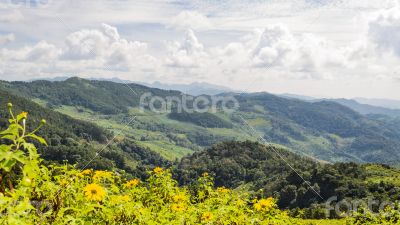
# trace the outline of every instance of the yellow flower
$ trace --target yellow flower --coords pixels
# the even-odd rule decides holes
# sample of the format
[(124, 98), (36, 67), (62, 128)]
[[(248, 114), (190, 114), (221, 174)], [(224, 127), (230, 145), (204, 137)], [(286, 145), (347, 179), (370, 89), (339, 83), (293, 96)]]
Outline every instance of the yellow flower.
[(84, 191), (84, 192), (86, 199), (91, 200), (100, 201), (105, 197), (106, 193), (103, 187), (100, 186), (96, 184), (89, 184), (85, 186)]
[(204, 221), (207, 222), (212, 220), (214, 217), (212, 213), (210, 212), (207, 212), (203, 213), (201, 218), (203, 222)]
[(139, 179), (135, 179), (128, 181), (126, 184), (127, 187), (130, 188), (138, 185), (140, 181)]
[(126, 195), (121, 195), (123, 196), (115, 196), (111, 198), (111, 203), (115, 205), (120, 204), (127, 202), (129, 202), (131, 200), (130, 196)]
[(201, 175), (204, 177), (208, 177), (210, 175), (206, 172), (205, 172)]
[(153, 171), (158, 174), (163, 172), (163, 169), (160, 167), (155, 167)]
[(120, 196), (118, 197), (122, 200), (121, 201), (125, 202), (130, 201), (130, 196), (126, 195), (122, 195), (124, 196)]
[(220, 193), (224, 193), (223, 194), (230, 192), (228, 191), (230, 190), (224, 187), (218, 187), (217, 191)]
[(139, 208), (138, 210), (139, 214), (143, 214), (145, 211), (145, 209), (143, 208)]
[(95, 171), (95, 173), (93, 177), (94, 180), (98, 180), (102, 179), (111, 178), (112, 176), (112, 172), (104, 171)]
[(186, 201), (187, 198), (185, 194), (183, 193), (179, 193), (175, 195), (174, 195), (172, 199), (173, 199), (174, 202), (181, 202)]
[(171, 208), (172, 210), (177, 212), (181, 212), (185, 210), (185, 206), (182, 204), (172, 204)]
[(80, 172), (80, 174), (84, 176), (85, 175), (89, 175), (93, 172), (92, 171), (91, 169), (86, 169)]
[(64, 179), (61, 179), (60, 182), (61, 187), (62, 186), (66, 186), (68, 183), (68, 181)]
[(272, 197), (268, 197), (270, 198), (260, 200), (254, 204), (254, 208), (258, 211), (262, 211), (266, 212), (269, 211), (275, 207), (275, 202), (273, 198)]
[(26, 111), (22, 112), (21, 111), (20, 115), (22, 119), (26, 119), (28, 115), (28, 112), (24, 112)]

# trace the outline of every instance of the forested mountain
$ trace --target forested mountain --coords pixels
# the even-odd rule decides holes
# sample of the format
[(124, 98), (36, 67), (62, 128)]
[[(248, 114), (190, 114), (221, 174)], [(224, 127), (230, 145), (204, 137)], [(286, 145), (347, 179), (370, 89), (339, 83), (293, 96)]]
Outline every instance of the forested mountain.
[(360, 97), (353, 99), (360, 103), (362, 104), (366, 104), (375, 106), (387, 108), (392, 109), (400, 109), (400, 102), (399, 100), (389, 99), (379, 99), (363, 98)]
[[(272, 128), (266, 126), (258, 128), (265, 131), (265, 139), (283, 144), (296, 149), (296, 147), (293, 143), (306, 140), (305, 143), (313, 142), (314, 146), (306, 146), (310, 149), (314, 149), (312, 155), (330, 161), (324, 155), (329, 153), (329, 151), (333, 151), (331, 157), (339, 157), (341, 161), (349, 158), (353, 161), (376, 162), (396, 164), (399, 158), (400, 150), (399, 144), (400, 137), (399, 135), (400, 127), (389, 125), (388, 121), (382, 120), (375, 120), (374, 118), (364, 116), (340, 104), (331, 101), (309, 102), (305, 102), (294, 99), (286, 99), (265, 93), (249, 94), (238, 96), (240, 104), (241, 111), (256, 113), (262, 118), (271, 121)], [(262, 113), (259, 113), (260, 108), (266, 111)]]
[[(216, 112), (200, 113), (156, 113), (149, 110), (139, 110), (140, 98), (145, 92), (163, 98), (170, 96), (181, 98), (183, 93), (175, 91), (168, 91), (146, 87), (142, 85), (115, 83), (108, 81), (99, 81), (71, 78), (64, 81), (0, 82), (0, 89), (32, 100), (39, 103), (43, 106), (79, 119), (93, 122), (111, 132), (120, 131), (125, 137), (134, 140), (140, 147), (148, 147), (152, 150), (171, 160), (178, 158), (225, 140), (254, 140), (258, 138), (246, 124), (255, 128), (259, 134), (269, 142), (282, 145), (297, 153), (314, 157), (322, 160), (334, 162), (340, 161), (375, 162), (397, 165), (400, 159), (400, 128), (386, 119), (362, 115), (345, 106), (331, 101), (309, 102), (279, 97), (268, 93), (236, 94), (221, 94), (220, 98), (227, 95), (236, 98), (240, 106), (237, 110), (228, 112), (220, 109)], [(132, 117), (136, 117), (133, 123), (127, 123)]]
[(10, 92), (14, 92), (28, 98), (37, 98), (47, 101), (47, 106), (51, 108), (57, 107), (63, 105), (84, 107), (103, 114), (110, 114), (125, 113), (128, 111), (128, 107), (137, 106), (139, 105), (139, 98), (141, 94), (150, 91), (155, 95), (159, 95), (164, 96), (169, 94), (172, 95), (176, 95), (180, 92), (174, 91), (164, 91), (156, 89), (152, 89), (141, 85), (133, 84), (124, 84), (105, 81), (90, 81), (75, 77), (62, 81), (47, 81), (19, 82), (0, 82), (0, 88)]
[[(211, 176), (215, 177), (215, 185), (220, 186), (249, 189), (254, 195), (265, 196), (273, 196), (279, 199), (278, 204), (281, 208), (291, 208), (295, 214), (297, 208), (308, 208), (306, 217), (325, 217), (325, 202), (332, 197), (337, 197), (337, 202), (346, 199), (364, 199), (369, 197), (381, 202), (388, 200), (394, 201), (400, 197), (400, 192), (398, 179), (400, 175), (400, 171), (381, 165), (360, 165), (353, 163), (347, 163), (325, 164), (314, 161), (308, 158), (298, 156), (284, 149), (274, 146), (267, 146), (254, 142), (228, 142), (217, 144), (206, 150), (183, 158), (176, 169), (176, 176), (182, 184), (189, 184), (204, 172), (208, 172)], [(284, 162), (281, 157), (285, 158)]]
[[(31, 130), (37, 127), (42, 119), (46, 119), (47, 123), (37, 134), (44, 137), (49, 146), (40, 145), (39, 152), (45, 160), (61, 163), (66, 160), (71, 164), (77, 164), (78, 168), (84, 167), (102, 169), (116, 168), (123, 169), (131, 173), (144, 173), (144, 167), (148, 165), (169, 165), (170, 163), (159, 155), (146, 148), (140, 147), (130, 140), (118, 138), (114, 138), (112, 133), (92, 123), (79, 120), (43, 107), (31, 101), (4, 91), (0, 89), (0, 127), (3, 129), (8, 126), (9, 113), (5, 104), (12, 102), (15, 114), (24, 111), (29, 112), (29, 129)], [(98, 156), (95, 155), (99, 152)]]
[(373, 114), (377, 114), (389, 116), (394, 117), (400, 117), (400, 109), (392, 109), (376, 106), (365, 104), (360, 103), (355, 100), (343, 99), (329, 99), (329, 101), (333, 101), (348, 107), (364, 115)]
[(384, 115), (394, 117), (400, 117), (400, 108), (395, 106), (396, 102), (395, 100), (383, 100), (385, 99), (380, 100), (378, 99), (374, 101), (373, 99), (357, 98), (352, 99), (338, 98), (337, 99), (333, 98), (326, 98), (320, 99), (312, 97), (299, 95), (289, 94), (281, 94), (279, 96), (291, 99), (296, 99), (310, 102), (329, 101), (335, 102), (350, 108), (355, 111), (361, 114), (366, 115), (373, 114)]
[(141, 83), (144, 85), (150, 87), (162, 89), (167, 90), (177, 90), (183, 92), (183, 93), (196, 96), (205, 94), (208, 95), (215, 95), (228, 92), (232, 92), (235, 91), (231, 89), (223, 86), (215, 85), (204, 82), (196, 82), (189, 84), (166, 84), (159, 82), (155, 82), (151, 83)]

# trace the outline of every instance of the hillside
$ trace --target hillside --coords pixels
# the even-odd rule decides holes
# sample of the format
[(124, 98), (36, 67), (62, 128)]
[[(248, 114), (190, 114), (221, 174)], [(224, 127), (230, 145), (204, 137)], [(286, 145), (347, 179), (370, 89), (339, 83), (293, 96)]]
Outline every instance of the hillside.
[(372, 118), (364, 116), (346, 107), (334, 102), (324, 101), (311, 103), (298, 100), (281, 98), (267, 93), (259, 93), (257, 94), (245, 94), (236, 97), (240, 103), (240, 111), (248, 113), (241, 113), (245, 119), (257, 118), (258, 120), (267, 121), (268, 126), (256, 126), (259, 131), (263, 133), (265, 139), (274, 142), (287, 146), (300, 153), (305, 152), (318, 158), (330, 161), (346, 161), (348, 160), (362, 162), (376, 162), (394, 164), (398, 163), (393, 158), (399, 159), (399, 127), (391, 126), (383, 120), (376, 120)]
[[(336, 196), (339, 201), (346, 199), (363, 199), (370, 197), (380, 201), (389, 200), (394, 201), (400, 197), (399, 183), (397, 179), (400, 175), (400, 171), (389, 167), (374, 164), (360, 165), (352, 163), (322, 164), (294, 154), (284, 149), (248, 141), (246, 142), (227, 142), (218, 144), (206, 150), (183, 158), (177, 168), (177, 178), (183, 184), (189, 184), (204, 172), (208, 172), (211, 176), (215, 177), (215, 185), (249, 190), (260, 196), (273, 196), (278, 199), (278, 207), (291, 209), (302, 208), (308, 208), (307, 213), (309, 217), (318, 217), (319, 207), (324, 211), (325, 201), (330, 198)], [(281, 159), (279, 154), (287, 161), (285, 162)], [(320, 206), (314, 204), (324, 203)]]
[(376, 106), (365, 104), (360, 103), (354, 100), (342, 99), (329, 99), (329, 101), (333, 101), (348, 107), (364, 115), (373, 114), (377, 114), (389, 116), (394, 117), (400, 117), (400, 109), (393, 109)]
[[(92, 123), (79, 120), (43, 107), (31, 101), (0, 90), (0, 128), (4, 128), (8, 126), (7, 118), (10, 117), (6, 107), (7, 102), (12, 102), (15, 113), (23, 111), (29, 112), (30, 128), (36, 127), (40, 122), (42, 118), (46, 118), (47, 124), (37, 133), (48, 141), (48, 146), (40, 146), (39, 151), (41, 155), (47, 162), (52, 161), (60, 163), (67, 159), (69, 164), (77, 164), (78, 168), (84, 167), (101, 169), (112, 168), (124, 169), (131, 173), (141, 173), (138, 167), (149, 165), (169, 165), (168, 161), (162, 158), (157, 154), (145, 148), (137, 146), (135, 143), (128, 139), (118, 138), (112, 142), (110, 142), (113, 137), (112, 133)], [(100, 156), (96, 155), (100, 150)]]
[(228, 92), (232, 92), (235, 91), (227, 87), (216, 85), (211, 84), (204, 82), (196, 82), (189, 84), (166, 84), (159, 82), (154, 82), (152, 83), (141, 83), (144, 85), (149, 87), (162, 89), (167, 90), (177, 90), (182, 92), (183, 93), (196, 96), (201, 95), (215, 95)]
[[(114, 83), (109, 81), (93, 81), (77, 78), (71, 78), (64, 81), (51, 82), (47, 81), (21, 82), (0, 82), (0, 89), (28, 98), (46, 107), (78, 119), (93, 122), (111, 132), (121, 132), (125, 137), (133, 140), (142, 147), (148, 147), (168, 159), (173, 160), (187, 155), (221, 141), (232, 140), (257, 140), (257, 136), (245, 124), (249, 124), (257, 130), (267, 141), (288, 147), (294, 152), (331, 162), (346, 161), (387, 163), (393, 165), (398, 164), (400, 157), (400, 128), (391, 124), (388, 120), (362, 115), (349, 108), (337, 103), (327, 101), (315, 102), (308, 102), (280, 97), (266, 93), (238, 94), (234, 95), (240, 106), (238, 110), (231, 112), (227, 112), (220, 109), (216, 112), (187, 114), (183, 113), (157, 113), (150, 110), (141, 111), (138, 106), (141, 94), (148, 92), (155, 96), (164, 98), (168, 96), (181, 97), (182, 93), (175, 91), (168, 91), (146, 87), (142, 85)], [(136, 118), (134, 123), (126, 124), (132, 117)]]
[(72, 106), (79, 106), (87, 108), (91, 110), (105, 114), (111, 114), (124, 113), (128, 112), (128, 107), (139, 106), (139, 96), (145, 92), (150, 91), (156, 95), (164, 96), (167, 94), (175, 95), (179, 92), (173, 92), (163, 91), (156, 89), (151, 89), (141, 85), (133, 84), (126, 85), (124, 84), (105, 81), (90, 81), (74, 77), (63, 81), (44, 81), (42, 80), (30, 82), (1, 82), (0, 87), (10, 92), (14, 92), (28, 98), (35, 99), (40, 99), (46, 101), (48, 107), (53, 108), (63, 105)]

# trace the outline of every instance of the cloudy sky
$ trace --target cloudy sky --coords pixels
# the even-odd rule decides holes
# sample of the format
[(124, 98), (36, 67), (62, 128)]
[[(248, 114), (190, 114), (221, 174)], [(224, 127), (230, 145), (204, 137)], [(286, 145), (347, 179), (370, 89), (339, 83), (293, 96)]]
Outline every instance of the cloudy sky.
[(115, 77), (133, 81), (177, 83), (205, 82), (227, 86), (233, 89), (249, 91), (266, 91), (274, 93), (293, 93), (321, 97), (362, 97), (400, 99), (400, 0), (167, 0), (0, 0), (0, 80), (26, 80), (64, 76), (71, 76), (108, 78)]

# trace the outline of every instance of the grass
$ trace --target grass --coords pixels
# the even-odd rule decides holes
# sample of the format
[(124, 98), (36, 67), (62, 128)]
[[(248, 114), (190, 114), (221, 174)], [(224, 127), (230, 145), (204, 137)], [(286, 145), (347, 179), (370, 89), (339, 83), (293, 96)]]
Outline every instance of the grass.
[(176, 159), (179, 159), (188, 154), (194, 153), (193, 152), (193, 150), (175, 145), (175, 144), (164, 141), (142, 141), (138, 143), (138, 144), (144, 147), (147, 147), (154, 151), (158, 153), (165, 158), (172, 161)]
[(258, 118), (247, 120), (248, 123), (252, 126), (258, 127), (259, 126), (271, 126), (271, 125), (270, 121), (268, 121), (262, 118), (258, 117)]
[(370, 164), (366, 164), (365, 167), (367, 171), (367, 178), (366, 182), (377, 183), (384, 182), (393, 184), (397, 186), (400, 186), (400, 171), (397, 169), (392, 168), (388, 168), (382, 165)]
[(34, 98), (33, 100), (32, 98), (32, 101), (38, 104), (43, 107), (47, 107), (46, 106), (48, 102), (44, 100), (38, 98)]

